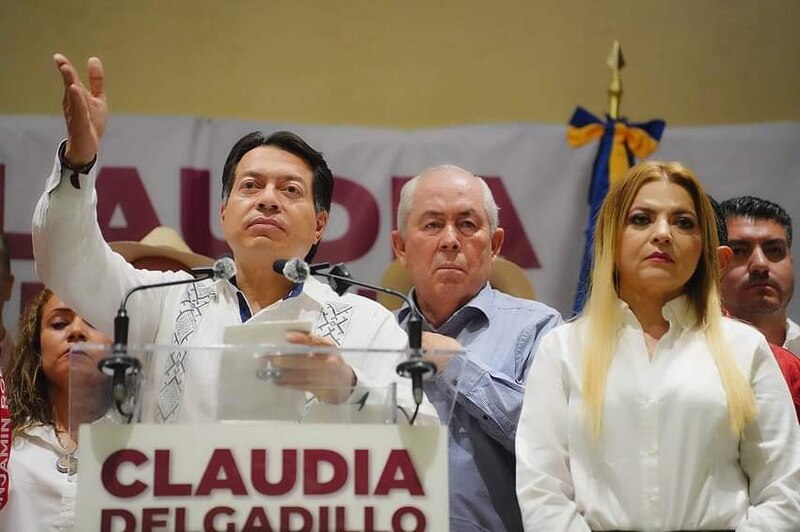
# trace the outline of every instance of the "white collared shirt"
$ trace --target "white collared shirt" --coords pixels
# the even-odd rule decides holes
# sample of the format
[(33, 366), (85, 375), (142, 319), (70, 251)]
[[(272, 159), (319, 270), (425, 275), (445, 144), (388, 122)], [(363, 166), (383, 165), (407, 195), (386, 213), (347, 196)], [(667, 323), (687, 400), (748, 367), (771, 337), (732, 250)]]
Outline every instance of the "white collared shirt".
[(786, 323), (787, 324), (785, 341), (782, 347), (783, 347), (791, 352), (800, 359), (800, 326), (792, 320), (787, 318)]
[(671, 328), (660, 340), (651, 361), (648, 357), (643, 332), (633, 313), (626, 307), (618, 346), (607, 375), (602, 433), (597, 443), (590, 440), (582, 401), (582, 341), (587, 333), (588, 320), (580, 319), (553, 330), (543, 340), (532, 364), (517, 435), (517, 490), (526, 530), (548, 532), (606, 530), (666, 531), (671, 530), (732, 529), (739, 531), (797, 531), (800, 523), (800, 433), (785, 382), (764, 338), (749, 326), (730, 319), (723, 319), (723, 330), (732, 353), (753, 388), (758, 408), (757, 418), (747, 426), (741, 439), (729, 427), (726, 396), (715, 364), (685, 296), (669, 302), (662, 311)]
[(57, 459), (64, 453), (57, 440), (52, 426), (36, 425), (14, 438), (9, 463), (10, 488), (8, 502), (0, 513), (0, 530), (5, 532), (35, 530), (41, 532), (70, 530), (74, 522), (76, 489), (75, 477), (68, 478), (68, 474), (59, 472), (56, 467)]
[[(112, 251), (101, 235), (97, 220), (95, 182), (97, 165), (88, 175), (80, 175), (80, 189), (71, 186), (68, 171), (62, 172), (58, 157), (34, 213), (32, 236), (37, 272), (42, 281), (80, 314), (102, 331), (114, 331), (113, 320), (123, 295), (132, 287), (189, 277), (187, 273), (136, 270), (121, 256)], [(323, 311), (324, 306), (351, 308), (346, 329), (337, 331), (336, 344), (344, 348), (398, 350), (405, 348), (408, 336), (397, 323), (392, 313), (376, 302), (354, 294), (338, 295), (328, 286), (309, 277), (298, 296), (279, 301), (255, 314), (247, 321), (284, 320), (306, 320), (312, 322), (315, 333), (325, 327)], [(138, 292), (131, 297), (127, 307), (130, 318), (129, 344), (173, 344), (179, 314), (187, 312), (184, 285)], [(217, 386), (220, 367), (218, 352), (195, 351), (187, 358), (185, 386), (182, 395), (179, 420), (184, 421), (207, 421), (216, 410), (217, 396), (213, 391)], [(217, 281), (197, 323), (191, 327), (192, 333), (185, 347), (221, 345), (225, 327), (242, 323), (235, 287), (229, 281)], [(346, 360), (354, 370), (359, 386), (380, 386), (396, 382), (398, 404), (413, 408), (410, 381), (397, 376), (395, 369), (403, 357), (393, 355), (379, 358), (359, 356), (357, 360)], [(154, 360), (156, 375), (163, 374), (169, 352), (156, 353)], [(420, 413), (436, 416), (432, 406), (426, 402)]]

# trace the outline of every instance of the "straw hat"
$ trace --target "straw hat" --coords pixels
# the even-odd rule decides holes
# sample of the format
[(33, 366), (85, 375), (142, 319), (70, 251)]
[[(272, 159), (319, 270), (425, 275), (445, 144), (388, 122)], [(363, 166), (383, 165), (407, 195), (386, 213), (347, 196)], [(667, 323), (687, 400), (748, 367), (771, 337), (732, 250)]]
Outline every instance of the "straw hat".
[[(502, 257), (497, 257), (494, 262), (490, 279), (490, 283), (493, 288), (513, 296), (528, 299), (535, 299), (534, 287), (522, 268), (515, 263)], [(396, 258), (386, 269), (381, 280), (381, 286), (397, 290), (405, 294), (411, 289), (412, 284), (410, 275)], [(400, 308), (402, 301), (397, 298), (379, 292), (377, 296), (379, 302), (389, 309), (394, 310)]]
[(127, 261), (132, 263), (143, 258), (164, 258), (173, 260), (183, 265), (188, 269), (199, 267), (206, 267), (213, 264), (214, 259), (193, 252), (182, 238), (174, 229), (164, 226), (158, 226), (139, 241), (117, 241), (109, 244), (112, 249), (124, 257)]

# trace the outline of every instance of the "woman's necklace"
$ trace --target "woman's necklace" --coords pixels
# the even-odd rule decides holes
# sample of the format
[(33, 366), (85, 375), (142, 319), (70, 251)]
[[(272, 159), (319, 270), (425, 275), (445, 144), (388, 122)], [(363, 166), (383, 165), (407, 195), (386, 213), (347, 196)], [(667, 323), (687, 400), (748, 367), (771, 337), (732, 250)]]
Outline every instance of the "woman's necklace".
[(55, 433), (57, 441), (63, 452), (56, 460), (56, 469), (63, 474), (73, 475), (77, 473), (78, 465), (78, 459), (74, 455), (74, 450), (70, 451), (68, 446), (62, 441), (61, 436), (62, 431), (55, 429)]

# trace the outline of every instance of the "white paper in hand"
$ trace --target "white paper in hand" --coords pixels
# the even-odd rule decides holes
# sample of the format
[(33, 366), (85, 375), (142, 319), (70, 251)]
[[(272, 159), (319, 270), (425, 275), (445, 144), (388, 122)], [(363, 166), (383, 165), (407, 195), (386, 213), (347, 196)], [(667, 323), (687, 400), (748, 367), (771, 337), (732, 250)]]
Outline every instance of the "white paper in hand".
[(281, 320), (276, 321), (252, 322), (240, 325), (229, 326), (225, 328), (223, 339), (223, 343), (231, 345), (254, 345), (261, 344), (284, 345), (287, 343), (285, 339), (286, 333), (292, 331), (311, 332), (312, 328), (311, 322), (299, 320)]

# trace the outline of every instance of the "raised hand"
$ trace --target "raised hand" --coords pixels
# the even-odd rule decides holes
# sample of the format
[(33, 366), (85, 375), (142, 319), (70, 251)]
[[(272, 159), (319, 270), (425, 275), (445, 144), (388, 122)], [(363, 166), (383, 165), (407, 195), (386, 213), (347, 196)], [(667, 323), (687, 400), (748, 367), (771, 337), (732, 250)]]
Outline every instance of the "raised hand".
[(68, 135), (65, 157), (70, 166), (79, 167), (88, 163), (96, 156), (106, 126), (108, 111), (104, 89), (104, 71), (100, 58), (92, 57), (87, 62), (89, 81), (89, 90), (84, 86), (71, 62), (63, 54), (54, 54), (54, 61), (62, 77), (64, 88), (62, 104)]

